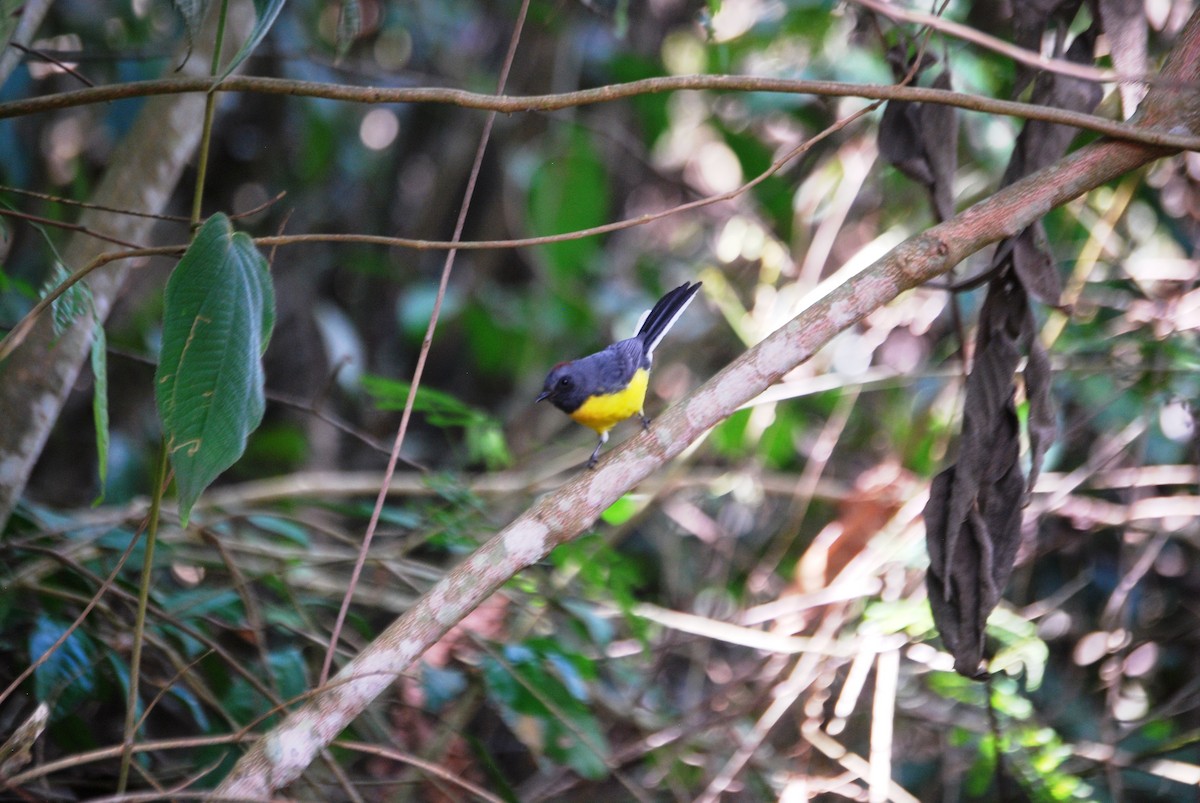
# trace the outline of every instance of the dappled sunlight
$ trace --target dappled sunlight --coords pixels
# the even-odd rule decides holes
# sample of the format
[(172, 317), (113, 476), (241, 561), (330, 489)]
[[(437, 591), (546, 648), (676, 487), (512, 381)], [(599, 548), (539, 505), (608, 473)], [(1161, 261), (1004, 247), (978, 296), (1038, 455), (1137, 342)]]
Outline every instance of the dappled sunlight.
[(363, 144), (369, 149), (378, 151), (388, 148), (395, 140), (399, 132), (399, 121), (395, 113), (387, 109), (372, 109), (363, 118), (360, 126), (359, 137)]

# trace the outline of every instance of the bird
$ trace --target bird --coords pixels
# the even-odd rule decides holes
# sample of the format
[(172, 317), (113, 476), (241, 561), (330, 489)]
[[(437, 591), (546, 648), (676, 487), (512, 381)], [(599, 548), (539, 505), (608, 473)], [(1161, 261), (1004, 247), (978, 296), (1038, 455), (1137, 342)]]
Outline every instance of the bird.
[(618, 423), (637, 414), (645, 430), (651, 421), (644, 413), (644, 403), (654, 349), (692, 301), (702, 284), (686, 282), (661, 297), (644, 316), (635, 336), (615, 343), (596, 353), (554, 366), (547, 376), (536, 402), (549, 401), (577, 422), (594, 430), (599, 435), (599, 442), (585, 465), (588, 469), (594, 468), (611, 429)]

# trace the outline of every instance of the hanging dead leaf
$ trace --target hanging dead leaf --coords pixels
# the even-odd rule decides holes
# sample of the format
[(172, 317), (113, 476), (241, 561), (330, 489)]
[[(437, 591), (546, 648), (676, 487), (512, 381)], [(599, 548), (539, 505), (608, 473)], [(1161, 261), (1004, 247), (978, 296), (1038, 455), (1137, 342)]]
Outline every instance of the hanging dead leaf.
[[(1148, 25), (1144, 0), (1099, 0), (1098, 7), (1099, 15), (1108, 39), (1113, 65), (1120, 77), (1139, 78), (1146, 73), (1148, 47)], [(1123, 116), (1127, 119), (1136, 111), (1138, 105), (1148, 92), (1148, 84), (1136, 81), (1123, 81), (1117, 85), (1121, 99)]]
[[(949, 105), (890, 101), (884, 108), (878, 139), (881, 156), (905, 175), (926, 187), (930, 192), (936, 218), (940, 222), (954, 215), (953, 179), (957, 166), (958, 120), (957, 110)], [(911, 66), (896, 47), (888, 55), (898, 81), (906, 76)], [(949, 71), (944, 69), (930, 83), (933, 88), (952, 89)], [(920, 69), (924, 69), (935, 60), (927, 57)]]
[[(1061, 299), (1062, 281), (1047, 247), (1044, 226), (1040, 220), (1005, 242), (1001, 246), (1011, 246), (1007, 260), (1017, 275), (1028, 294), (1038, 301), (1049, 306), (1058, 307)], [(993, 265), (997, 267), (1003, 264), (994, 258)], [(997, 256), (1002, 252), (998, 249)]]
[[(946, 515), (956, 494), (957, 465), (946, 469), (934, 479), (925, 515), (930, 566), (926, 576), (927, 591), (935, 624), (947, 648), (954, 658), (956, 671), (967, 678), (982, 679), (987, 675), (984, 663), (986, 622), (998, 602), (1011, 574), (1020, 540), (1020, 498), (1025, 484), (1013, 454), (1013, 459), (997, 482), (990, 483), (963, 520), (953, 527)], [(953, 529), (958, 548), (951, 551), (950, 533)], [(1013, 432), (1016, 427), (1015, 414), (1010, 412)]]
[(1051, 393), (1052, 372), (1048, 355), (1038, 339), (1031, 311), (1027, 313), (1029, 320), (1026, 329), (1029, 333), (1027, 351), (1027, 358), (1024, 374), (1025, 393), (1029, 407), (1026, 425), (1030, 444), (1030, 471), (1026, 486), (1026, 502), (1037, 481), (1046, 452), (1055, 439), (1057, 432), (1057, 416)]
[[(1005, 186), (1060, 159), (1078, 134), (1078, 130), (1072, 127), (1030, 119), (1022, 127), (1001, 184)], [(1066, 110), (1085, 112), (1093, 110), (1103, 95), (1102, 87), (1094, 82), (1050, 72), (1042, 72), (1037, 76), (1030, 98), (1031, 103)], [(1075, 37), (1064, 56), (1065, 60), (1082, 64), (1091, 64), (1094, 60), (1094, 46), (1098, 31), (1094, 26)]]
[[(1012, 4), (1013, 42), (1021, 48), (1041, 53), (1043, 40), (1047, 31), (1065, 31), (1081, 5), (1081, 0), (1020, 0)], [(1036, 68), (1017, 63), (1013, 94), (1017, 96), (1025, 91), (1030, 82), (1039, 72)]]
[(925, 515), (930, 566), (927, 576), (927, 585), (934, 621), (961, 674), (978, 679), (987, 674), (980, 668), (985, 655), (985, 629), (988, 616), (998, 602), (1012, 570), (1020, 542), (1020, 510), (1026, 484), (1019, 463), (1019, 428), (1015, 411), (1014, 375), (1023, 350), (1031, 347), (1033, 323), (1026, 294), (1014, 272), (1008, 271), (990, 281), (978, 327), (975, 364), (967, 381), (963, 427), (957, 463), (935, 477)]

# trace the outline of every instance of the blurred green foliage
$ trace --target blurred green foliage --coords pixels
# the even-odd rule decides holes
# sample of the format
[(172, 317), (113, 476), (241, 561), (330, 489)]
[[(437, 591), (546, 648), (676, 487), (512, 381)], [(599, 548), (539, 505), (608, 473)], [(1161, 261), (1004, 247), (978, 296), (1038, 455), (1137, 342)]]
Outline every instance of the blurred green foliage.
[[(519, 576), (435, 648), (345, 735), (411, 752), (512, 800), (624, 799), (632, 788), (669, 801), (698, 798), (744, 743), (753, 753), (729, 792), (747, 800), (868, 795), (853, 758), (872, 756), (878, 716), (893, 717), (889, 775), (919, 799), (996, 799), (1004, 784), (1033, 800), (1179, 799), (1200, 762), (1195, 593), (1200, 586), (1195, 499), (1197, 365), (1195, 164), (1180, 156), (1149, 167), (1122, 208), (1117, 187), (1105, 187), (1045, 218), (1056, 269), (1077, 281), (1069, 319), (1057, 330), (1058, 310), (1037, 309), (1054, 363), (1061, 434), (1030, 504), (1018, 570), (991, 622), (991, 689), (951, 673), (923, 597), (924, 550), (913, 504), (954, 451), (962, 416), (962, 342), (970, 341), (980, 294), (921, 287), (853, 326), (754, 405), (732, 414), (681, 460), (612, 506), (594, 527)], [(659, 348), (647, 411), (653, 417), (807, 306), (818, 283), (930, 225), (926, 192), (877, 157), (878, 110), (783, 163), (782, 157), (864, 104), (858, 100), (769, 93), (663, 92), (582, 107), (497, 117), (462, 236), (491, 241), (554, 235), (626, 219), (655, 218), (610, 234), (517, 248), (499, 246), (458, 252), (396, 479), (348, 616), (337, 663), (378, 634), (465, 555), (581, 464), (594, 436), (532, 401), (548, 369), (633, 332), (639, 313), (680, 281), (704, 278), (705, 291)], [(265, 361), (267, 411), (241, 459), (198, 499), (189, 525), (169, 510), (154, 561), (138, 739), (192, 739), (266, 728), (313, 689), (433, 309), (445, 252), (326, 241), (265, 250), (279, 307)], [(105, 324), (107, 342), (66, 407), (0, 547), (0, 678), (10, 683), (72, 625), (103, 586), (98, 605), (0, 709), (4, 732), (21, 720), (21, 696), (52, 705), (39, 762), (121, 743), (141, 540), (117, 568), (145, 513), (159, 433), (153, 412), (154, 368), (177, 320), (161, 301), (171, 258), (139, 266)], [(227, 93), (218, 105), (204, 207), (252, 236), (299, 232), (449, 239), (485, 118), (478, 110), (424, 104), (376, 105)], [(505, 93), (528, 96), (695, 71), (887, 84), (886, 49), (914, 33), (835, 2), (557, 3), (532, 2)], [(361, 86), (448, 86), (493, 93), (519, 4), (432, 0), (405, 2), (255, 2), (265, 36), (242, 67), (251, 74)], [(11, 245), (0, 261), (0, 326), (8, 330), (64, 272), (61, 221), (74, 222), (143, 101), (135, 98), (0, 122), (2, 206), (37, 218), (10, 221)], [(158, 77), (176, 67), (196, 22), (166, 3), (59, 2), (53, 5), (37, 45), (101, 85)], [(995, 191), (1021, 121), (964, 112), (956, 188), (959, 209)], [(1008, 98), (1018, 74), (1006, 57), (936, 34), (928, 47), (963, 92)], [(140, 755), (143, 777), (168, 788), (211, 767), (200, 788), (215, 786), (241, 750), (231, 743)], [(429, 778), (339, 747), (337, 762), (380, 797), (433, 795)], [(0, 102), (78, 89), (78, 79), (28, 58), (0, 88)], [(54, 773), (52, 787), (83, 797), (111, 793), (111, 765), (92, 762)], [(984, 3), (951, 2), (947, 14), (999, 36), (1012, 33)], [(894, 706), (874, 710), (885, 648), (901, 651)], [(80, 288), (55, 305), (56, 320), (71, 321), (90, 303)], [(187, 243), (187, 223), (162, 220), (156, 242)], [(323, 800), (347, 796), (316, 769), (305, 779)], [(670, 215), (677, 205), (733, 191), (728, 200)], [(789, 712), (766, 729), (765, 711), (791, 693)], [(190, 209), (191, 176), (186, 176), (170, 211)], [(957, 268), (958, 279), (986, 269), (987, 252)], [(94, 390), (109, 418), (79, 400)], [(844, 753), (805, 736), (816, 727)]]

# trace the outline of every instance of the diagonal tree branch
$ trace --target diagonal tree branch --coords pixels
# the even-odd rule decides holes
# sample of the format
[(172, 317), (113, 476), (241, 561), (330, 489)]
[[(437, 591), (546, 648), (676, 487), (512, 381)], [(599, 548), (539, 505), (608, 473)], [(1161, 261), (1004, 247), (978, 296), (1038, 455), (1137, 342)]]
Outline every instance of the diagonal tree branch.
[[(609, 505), (704, 433), (810, 357), (836, 335), (902, 293), (944, 273), (972, 253), (1024, 229), (1055, 207), (1173, 151), (1126, 142), (1099, 141), (1008, 187), (941, 224), (902, 243), (873, 265), (833, 287), (794, 319), (747, 352), (617, 450), (591, 472), (584, 472), (534, 505), (454, 569), (336, 675), (328, 688), (319, 692), (258, 741), (240, 761), (217, 792), (228, 797), (263, 798), (300, 776), (317, 752), (325, 747), (435, 641), (514, 575), (591, 525)], [(1188, 23), (1144, 106), (1140, 124), (1188, 134), (1200, 131), (1200, 97), (1191, 85), (1200, 82), (1200, 16), (1197, 12)]]

